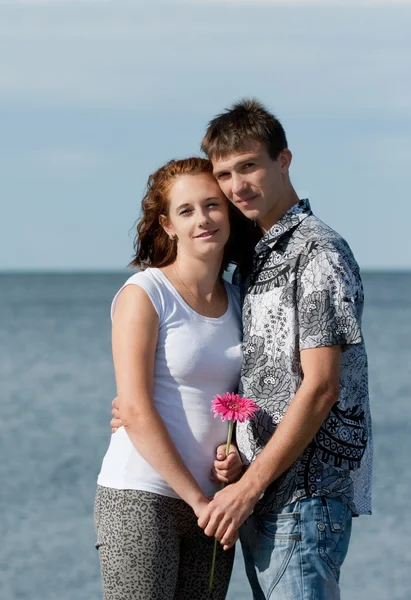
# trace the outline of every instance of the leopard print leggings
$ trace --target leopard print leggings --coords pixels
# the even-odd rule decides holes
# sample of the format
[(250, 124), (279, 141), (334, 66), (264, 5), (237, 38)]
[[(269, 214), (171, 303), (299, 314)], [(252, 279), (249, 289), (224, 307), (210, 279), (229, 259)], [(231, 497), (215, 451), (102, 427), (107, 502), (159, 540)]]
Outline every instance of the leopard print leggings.
[(223, 600), (226, 596), (234, 558), (234, 548), (226, 552), (218, 545), (213, 592), (208, 592), (208, 581), (213, 549), (213, 539), (206, 536), (197, 524), (197, 520), (192, 510), (184, 501), (143, 491), (133, 490), (120, 490), (98, 486), (95, 501), (95, 520), (97, 535), (96, 547), (99, 552), (103, 590), (103, 600)]

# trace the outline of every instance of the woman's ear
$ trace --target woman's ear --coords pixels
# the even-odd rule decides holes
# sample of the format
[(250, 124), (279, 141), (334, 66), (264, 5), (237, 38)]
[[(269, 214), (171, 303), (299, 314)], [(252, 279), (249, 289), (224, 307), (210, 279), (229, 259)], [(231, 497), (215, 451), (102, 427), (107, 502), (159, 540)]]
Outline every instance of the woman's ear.
[(169, 237), (170, 239), (174, 239), (175, 237), (174, 229), (169, 221), (168, 217), (164, 215), (160, 215), (159, 218), (159, 223)]

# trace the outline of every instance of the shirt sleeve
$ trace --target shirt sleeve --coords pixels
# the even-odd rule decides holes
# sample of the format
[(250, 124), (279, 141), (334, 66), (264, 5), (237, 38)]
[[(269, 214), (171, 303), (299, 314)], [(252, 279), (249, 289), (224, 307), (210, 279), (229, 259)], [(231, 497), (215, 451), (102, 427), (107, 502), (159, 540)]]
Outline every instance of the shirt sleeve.
[(344, 346), (362, 343), (361, 323), (363, 296), (361, 280), (359, 276), (337, 251), (318, 251), (313, 257), (307, 257), (297, 285), (297, 298), (299, 325), (299, 350), (325, 346), (340, 345)]

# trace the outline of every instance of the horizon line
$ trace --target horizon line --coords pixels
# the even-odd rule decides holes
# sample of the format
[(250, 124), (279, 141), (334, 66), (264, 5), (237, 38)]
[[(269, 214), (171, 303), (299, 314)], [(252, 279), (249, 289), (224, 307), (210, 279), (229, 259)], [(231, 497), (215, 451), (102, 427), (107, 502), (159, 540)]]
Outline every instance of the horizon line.
[[(82, 269), (78, 268), (56, 269), (49, 269), (45, 268), (41, 269), (4, 269), (0, 268), (0, 276), (9, 275), (117, 275), (138, 272), (138, 269), (134, 268), (92, 268)], [(406, 267), (360, 267), (361, 273), (378, 273), (401, 274), (411, 274), (411, 266)]]

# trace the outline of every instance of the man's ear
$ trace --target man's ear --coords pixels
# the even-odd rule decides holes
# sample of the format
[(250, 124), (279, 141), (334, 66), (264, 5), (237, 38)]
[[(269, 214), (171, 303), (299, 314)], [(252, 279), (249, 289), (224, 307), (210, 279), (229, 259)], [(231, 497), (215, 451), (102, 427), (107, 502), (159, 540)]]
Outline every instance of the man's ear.
[(292, 155), (291, 151), (287, 148), (280, 153), (280, 154), (278, 159), (280, 164), (280, 166), (282, 173), (284, 173), (288, 172), (292, 159)]
[(174, 239), (175, 236), (174, 229), (169, 221), (168, 217), (164, 215), (160, 215), (159, 218), (159, 223), (166, 233), (170, 238), (170, 239)]

